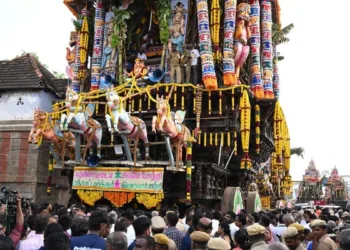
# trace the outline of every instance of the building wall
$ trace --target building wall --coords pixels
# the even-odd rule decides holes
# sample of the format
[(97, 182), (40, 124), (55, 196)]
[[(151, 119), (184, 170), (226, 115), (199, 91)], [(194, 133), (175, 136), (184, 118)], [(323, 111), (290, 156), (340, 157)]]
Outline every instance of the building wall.
[[(52, 100), (56, 99), (53, 94), (46, 92), (42, 90), (38, 91), (32, 90), (34, 91), (25, 90), (21, 91), (15, 90), (10, 91), (6, 91), (1, 93), (0, 102), (0, 107), (6, 107), (0, 109), (0, 121), (7, 120), (33, 120), (33, 112), (35, 108), (39, 108), (45, 111), (52, 111)], [(20, 97), (23, 104), (18, 103)]]
[[(53, 203), (60, 202), (61, 190), (55, 188), (55, 183), (68, 185), (67, 177), (61, 177), (59, 169), (52, 180), (53, 184), (52, 193), (51, 197), (46, 195), (46, 187), (48, 171), (49, 149), (49, 143), (45, 142), (40, 146), (28, 143), (29, 132), (32, 126), (33, 114), (35, 107), (45, 111), (51, 111), (52, 100), (55, 98), (52, 94), (41, 91), (6, 91), (1, 93), (0, 102), (0, 107), (6, 107), (0, 109), (0, 187), (5, 186), (22, 193), (23, 197), (33, 199), (37, 202), (51, 202)], [(24, 105), (16, 105), (20, 96)], [(63, 195), (65, 198), (63, 203), (66, 203), (67, 195)]]

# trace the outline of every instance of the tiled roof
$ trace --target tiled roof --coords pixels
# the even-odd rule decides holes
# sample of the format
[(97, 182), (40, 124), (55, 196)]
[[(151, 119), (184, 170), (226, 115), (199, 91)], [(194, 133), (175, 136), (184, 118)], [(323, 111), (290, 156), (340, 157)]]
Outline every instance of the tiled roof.
[(65, 96), (66, 88), (68, 84), (68, 79), (62, 79), (54, 78), (56, 79), (52, 79), (60, 96), (61, 97), (63, 98)]
[(60, 97), (60, 95), (55, 85), (54, 80), (55, 76), (50, 72), (42, 65), (30, 54), (26, 54), (12, 60), (0, 61), (0, 90), (17, 89), (43, 89), (54, 93)]

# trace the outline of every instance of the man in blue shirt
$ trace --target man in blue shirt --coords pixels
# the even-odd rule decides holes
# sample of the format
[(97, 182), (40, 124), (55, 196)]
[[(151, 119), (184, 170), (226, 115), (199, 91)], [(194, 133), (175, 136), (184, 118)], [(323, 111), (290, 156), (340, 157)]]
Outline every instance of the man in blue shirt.
[(88, 250), (92, 249), (97, 250), (106, 250), (106, 243), (103, 238), (108, 237), (110, 229), (110, 222), (107, 213), (104, 211), (94, 211), (89, 218), (89, 231), (87, 235), (76, 237), (72, 237), (70, 247), (71, 250)]

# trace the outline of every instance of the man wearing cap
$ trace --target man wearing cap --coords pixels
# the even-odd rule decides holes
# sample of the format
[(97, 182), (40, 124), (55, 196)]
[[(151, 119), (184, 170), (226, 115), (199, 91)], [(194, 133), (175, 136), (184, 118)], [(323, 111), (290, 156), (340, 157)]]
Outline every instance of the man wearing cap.
[(350, 213), (348, 212), (343, 212), (341, 218), (343, 222), (344, 225), (348, 223), (346, 222), (350, 220)]
[[(304, 242), (305, 238), (305, 228), (304, 226), (297, 223), (294, 223), (292, 224), (288, 227), (293, 227), (297, 229), (300, 239), (301, 242)], [(304, 245), (304, 247), (308, 247), (306, 246)]]
[(301, 242), (300, 237), (298, 231), (295, 227), (291, 226), (289, 226), (283, 234), (282, 236), (284, 239), (285, 243), (288, 247), (291, 250), (307, 250)]
[[(152, 230), (152, 234), (154, 237), (158, 235), (159, 234), (163, 234), (164, 230), (166, 226), (164, 219), (160, 216), (154, 216), (153, 218), (152, 216), (151, 222)], [(169, 250), (173, 250), (177, 249), (176, 246), (175, 242), (167, 237), (168, 239), (168, 248)], [(157, 241), (156, 242), (157, 244)]]
[(337, 246), (333, 240), (328, 236), (327, 231), (327, 223), (323, 220), (315, 219), (317, 220), (312, 221), (311, 225), (312, 231), (314, 235), (318, 242), (313, 241), (313, 250), (317, 249), (318, 250), (338, 250)]
[(167, 250), (169, 249), (168, 244), (169, 246), (169, 239), (166, 235), (161, 233), (162, 234), (158, 234), (154, 235), (154, 239), (156, 244), (155, 245), (155, 250)]
[(252, 245), (251, 246), (251, 250), (266, 250), (268, 246), (265, 242), (264, 239), (265, 227), (262, 226), (257, 223), (247, 227), (247, 232), (249, 236), (249, 240)]
[(225, 240), (221, 238), (211, 238), (208, 243), (208, 249), (211, 250), (230, 250), (231, 248), (230, 244)]
[(207, 248), (208, 241), (211, 239), (210, 235), (207, 233), (199, 231), (194, 231), (190, 236), (192, 243), (191, 249), (196, 250), (206, 250)]

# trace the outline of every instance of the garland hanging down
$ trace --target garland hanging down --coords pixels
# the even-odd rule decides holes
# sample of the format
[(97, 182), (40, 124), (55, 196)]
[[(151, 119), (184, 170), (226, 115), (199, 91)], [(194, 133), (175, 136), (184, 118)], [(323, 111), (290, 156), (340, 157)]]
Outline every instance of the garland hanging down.
[(272, 50), (272, 30), (271, 5), (270, 0), (262, 0), (262, 38), (262, 62), (263, 72), (264, 90), (264, 94), (266, 99), (273, 99), (274, 95), (272, 81), (273, 59)]
[(214, 52), (213, 57), (216, 63), (217, 62), (220, 60), (220, 49), (219, 45), (220, 41), (220, 19), (221, 15), (220, 10), (220, 5), (219, 0), (214, 0), (212, 1), (211, 10), (211, 19), (210, 17), (211, 25), (211, 30), (213, 46)]
[(277, 99), (279, 98), (280, 90), (279, 72), (278, 71), (278, 58), (277, 47), (275, 46), (273, 46), (273, 89), (276, 100)]
[(87, 55), (89, 36), (88, 17), (87, 18), (88, 13), (87, 8), (86, 6), (82, 11), (83, 18), (82, 23), (82, 27), (80, 33), (80, 63), (84, 66), (87, 60)]
[(148, 209), (155, 207), (162, 201), (164, 197), (163, 193), (155, 194), (141, 193), (136, 195), (136, 198), (139, 203), (142, 204)]
[(224, 37), (223, 72), (223, 81), (225, 86), (233, 86), (237, 84), (237, 79), (235, 76), (234, 51), (233, 48), (233, 39), (235, 31), (235, 27), (236, 23), (235, 24), (236, 14), (236, 4), (237, 4), (236, 0), (225, 0), (225, 8), (224, 31)]
[(192, 143), (195, 142), (194, 138), (192, 137), (187, 141), (186, 158), (186, 204), (189, 205), (192, 203), (191, 198), (191, 194), (192, 176)]
[(85, 203), (91, 206), (93, 206), (94, 205), (96, 201), (100, 200), (103, 196), (103, 192), (101, 191), (96, 191), (82, 190), (78, 190), (77, 193), (81, 200)]
[(250, 0), (250, 5), (251, 11), (250, 10), (251, 33), (251, 52), (252, 50), (251, 57), (251, 89), (255, 97), (259, 99), (264, 98), (264, 91), (261, 78), (260, 57), (260, 9), (259, 0)]
[(259, 105), (255, 105), (255, 130), (256, 146), (256, 153), (259, 154), (260, 154), (260, 120), (260, 109)]
[(131, 192), (104, 192), (103, 196), (107, 199), (113, 204), (117, 207), (121, 207), (135, 198), (135, 193)]
[(252, 166), (252, 164), (251, 160), (249, 156), (249, 149), (250, 133), (250, 129), (251, 121), (250, 123), (251, 115), (251, 107), (247, 90), (244, 90), (240, 99), (240, 124), (241, 136), (243, 153), (244, 153), (243, 157), (241, 160), (240, 168), (249, 170)]
[(91, 86), (90, 90), (95, 90), (99, 88), (100, 78), (101, 67), (102, 55), (103, 37), (104, 21), (103, 5), (102, 0), (97, 0), (96, 5), (95, 15), (94, 34), (94, 42), (92, 59), (91, 76)]
[(210, 90), (216, 90), (218, 87), (216, 75), (213, 61), (212, 50), (211, 38), (209, 22), (208, 9), (208, 0), (197, 0), (197, 7), (198, 27), (199, 39), (200, 51), (202, 63), (202, 79), (206, 88)]

